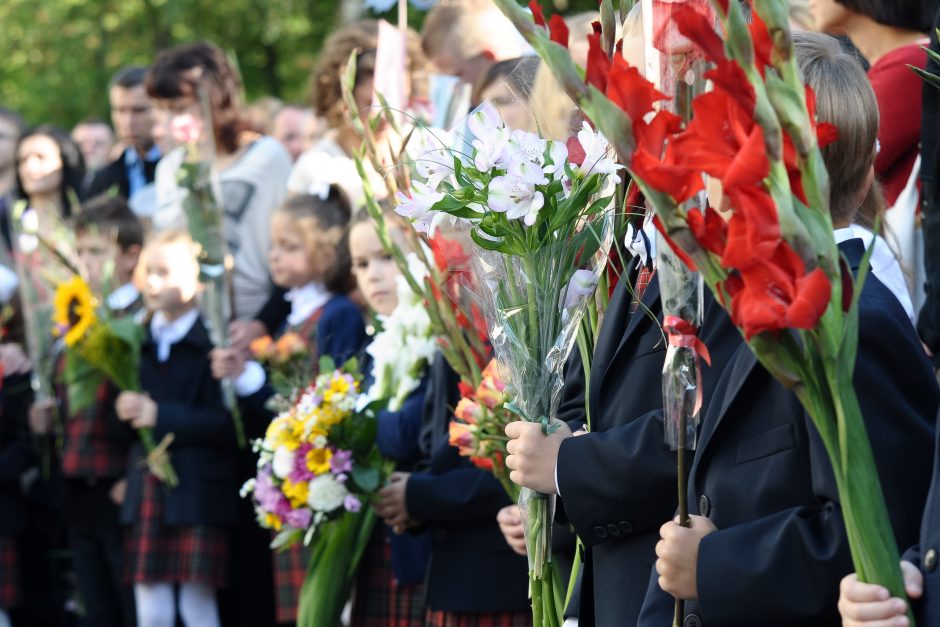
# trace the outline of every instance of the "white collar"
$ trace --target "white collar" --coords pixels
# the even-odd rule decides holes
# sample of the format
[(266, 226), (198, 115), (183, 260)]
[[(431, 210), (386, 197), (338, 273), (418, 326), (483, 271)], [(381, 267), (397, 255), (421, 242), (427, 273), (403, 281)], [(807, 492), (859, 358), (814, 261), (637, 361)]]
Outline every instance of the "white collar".
[(184, 338), (193, 327), (199, 316), (199, 309), (195, 307), (174, 320), (168, 320), (162, 311), (157, 311), (152, 318), (150, 326), (151, 335), (157, 348), (157, 357), (160, 362), (165, 362), (169, 358), (171, 346)]
[(110, 293), (107, 298), (107, 306), (113, 311), (123, 311), (135, 303), (140, 297), (140, 293), (131, 281), (122, 285)]
[(291, 305), (291, 311), (287, 319), (288, 326), (297, 326), (307, 320), (312, 314), (329, 301), (332, 295), (321, 282), (311, 282), (302, 287), (289, 290), (284, 297)]

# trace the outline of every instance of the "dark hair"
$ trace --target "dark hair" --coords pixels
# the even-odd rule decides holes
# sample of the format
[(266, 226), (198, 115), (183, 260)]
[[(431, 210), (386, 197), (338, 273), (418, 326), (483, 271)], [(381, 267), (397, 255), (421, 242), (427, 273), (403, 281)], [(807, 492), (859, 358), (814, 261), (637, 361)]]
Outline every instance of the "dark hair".
[(49, 125), (40, 125), (22, 134), (16, 146), (16, 184), (14, 190), (14, 197), (28, 200), (28, 196), (24, 190), (19, 172), (20, 161), (19, 154), (22, 144), (28, 139), (35, 136), (46, 136), (53, 140), (57, 145), (62, 163), (62, 182), (60, 192), (61, 209), (65, 218), (71, 215), (73, 201), (81, 202), (84, 197), (83, 189), (85, 173), (85, 165), (80, 149), (67, 133), (56, 127)]
[[(336, 294), (347, 294), (354, 288), (355, 282), (352, 272), (351, 259), (348, 242), (348, 236), (351, 217), (351, 204), (346, 194), (337, 185), (331, 185), (325, 199), (313, 194), (302, 194), (290, 197), (275, 211), (286, 213), (297, 222), (311, 221), (316, 223), (316, 227), (324, 231), (340, 229), (339, 238), (330, 244), (335, 245), (335, 259), (333, 265), (326, 273), (324, 280), (325, 288)], [(308, 241), (308, 246), (316, 246), (316, 243)]]
[(499, 81), (504, 81), (516, 96), (527, 101), (531, 94), (537, 72), (540, 64), (539, 56), (524, 56), (497, 62), (491, 66), (474, 90), (478, 97), (489, 86)]
[(9, 122), (17, 129), (17, 134), (21, 134), (26, 131), (27, 126), (24, 119), (15, 111), (12, 110), (5, 107), (0, 106), (0, 118)]
[(120, 87), (124, 89), (131, 89), (145, 84), (148, 68), (141, 66), (128, 66), (120, 70), (114, 74), (109, 83), (109, 88), (116, 87)]
[[(205, 87), (212, 107), (212, 120), (217, 144), (228, 152), (235, 152), (239, 146), (239, 135), (251, 127), (241, 116), (241, 79), (236, 69), (224, 52), (213, 44), (203, 42), (178, 46), (160, 53), (147, 75), (146, 84), (148, 95), (155, 99), (172, 99), (184, 97), (199, 98), (199, 86)], [(202, 70), (195, 73), (191, 70)]]
[(881, 24), (918, 32), (926, 33), (930, 30), (938, 8), (938, 0), (835, 0), (851, 11), (868, 17)]
[(72, 218), (72, 227), (76, 233), (82, 233), (94, 229), (111, 232), (122, 252), (133, 246), (142, 246), (144, 242), (144, 229), (143, 224), (136, 214), (131, 211), (125, 199), (119, 196), (98, 196), (82, 205), (81, 211)]
[(879, 115), (876, 98), (866, 74), (855, 57), (844, 50), (836, 38), (816, 33), (798, 32), (793, 35), (795, 57), (804, 80), (815, 92), (817, 100), (817, 117), (819, 121), (833, 123), (838, 129), (838, 139), (821, 150), (830, 179), (830, 210), (834, 222), (851, 221), (868, 192), (864, 187), (875, 158), (875, 147), (879, 123)]

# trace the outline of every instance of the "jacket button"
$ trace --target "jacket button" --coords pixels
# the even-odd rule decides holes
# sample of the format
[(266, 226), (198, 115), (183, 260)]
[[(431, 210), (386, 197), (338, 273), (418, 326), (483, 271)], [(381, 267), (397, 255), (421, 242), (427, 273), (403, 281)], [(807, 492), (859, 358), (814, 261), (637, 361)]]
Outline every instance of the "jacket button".
[(627, 521), (620, 521), (619, 526), (620, 530), (625, 534), (631, 534), (634, 530), (634, 526), (631, 522)]
[(685, 619), (683, 623), (683, 627), (703, 627), (704, 624), (701, 618), (696, 614), (689, 614)]
[(597, 539), (604, 540), (608, 538), (608, 533), (607, 529), (603, 526), (598, 525), (594, 529), (594, 534)]
[(621, 535), (621, 530), (617, 525), (613, 524), (608, 524), (607, 527), (610, 537), (617, 537)]
[(929, 549), (924, 556), (923, 564), (926, 571), (932, 572), (937, 568), (938, 555), (936, 549)]
[(709, 516), (711, 504), (707, 496), (703, 494), (699, 497), (698, 501), (699, 509), (699, 514), (706, 517)]

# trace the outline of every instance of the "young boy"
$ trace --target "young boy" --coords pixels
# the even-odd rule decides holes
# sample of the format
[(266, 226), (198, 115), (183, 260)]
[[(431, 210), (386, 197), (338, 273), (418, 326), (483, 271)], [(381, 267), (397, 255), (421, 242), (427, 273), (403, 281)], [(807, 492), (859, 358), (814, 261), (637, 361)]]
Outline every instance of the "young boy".
[[(839, 580), (853, 568), (836, 485), (825, 447), (795, 396), (774, 380), (746, 346), (741, 346), (724, 372), (707, 410), (689, 480), (688, 498), (693, 516), (691, 529), (666, 522), (656, 549), (657, 561), (639, 623), (643, 627), (670, 623), (674, 597), (685, 599), (685, 626), (717, 625), (837, 625), (836, 594)], [(916, 539), (921, 504), (926, 496), (931, 459), (932, 425), (940, 397), (935, 377), (911, 325), (899, 302), (874, 274), (868, 274), (860, 296), (858, 352), (854, 380), (897, 541), (906, 547)], [(865, 248), (848, 227), (871, 186), (878, 121), (877, 105), (870, 84), (856, 59), (841, 49), (838, 41), (823, 34), (795, 34), (794, 51), (805, 80), (817, 93), (818, 119), (837, 125), (840, 139), (822, 151), (831, 182), (831, 213), (841, 251), (854, 272), (858, 270)]]
[[(124, 476), (131, 437), (120, 425), (114, 412), (114, 403), (119, 391), (109, 382), (103, 382), (98, 389), (94, 406), (77, 411), (70, 410), (68, 386), (57, 384), (55, 400), (36, 400), (30, 412), (30, 424), (35, 433), (51, 432), (51, 411), (53, 403), (57, 403), (59, 415), (63, 417), (64, 439), (60, 465), (66, 484), (65, 512), (68, 518), (69, 543), (87, 625), (134, 625), (133, 599), (129, 588), (121, 584), (123, 533), (118, 518), (126, 482)], [(101, 198), (87, 204), (73, 221), (78, 258), (94, 293), (101, 293), (113, 285), (121, 287), (109, 293), (106, 302), (115, 316), (128, 315), (140, 307), (139, 294), (130, 282), (143, 242), (143, 225), (121, 198)], [(63, 354), (57, 359), (56, 370), (60, 379), (64, 368)]]

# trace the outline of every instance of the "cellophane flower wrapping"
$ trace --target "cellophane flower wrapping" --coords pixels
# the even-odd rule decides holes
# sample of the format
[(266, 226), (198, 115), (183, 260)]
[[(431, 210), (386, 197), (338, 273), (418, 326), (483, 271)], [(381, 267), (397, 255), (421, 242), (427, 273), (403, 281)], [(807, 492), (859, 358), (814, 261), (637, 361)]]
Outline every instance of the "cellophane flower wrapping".
[[(490, 341), (511, 401), (505, 405), (522, 419), (540, 424), (545, 435), (553, 432), (563, 379), (563, 370), (588, 300), (592, 297), (611, 242), (613, 207), (611, 201), (619, 167), (610, 159), (608, 142), (585, 123), (572, 142), (580, 158), (571, 161), (567, 142), (547, 140), (530, 131), (508, 128), (495, 107), (486, 102), (468, 118), (469, 145), (452, 149), (435, 180), (413, 186), (411, 195), (398, 208), (399, 214), (411, 218), (420, 230), (431, 231), (444, 222), (464, 231), (472, 244), (468, 247), (482, 301)], [(526, 532), (535, 625), (560, 625), (562, 594), (551, 563), (551, 527), (556, 495), (537, 493), (523, 488), (518, 499)]]
[(337, 625), (376, 520), (370, 501), (392, 470), (392, 465), (380, 455), (376, 444), (377, 422), (374, 406), (364, 403), (356, 363), (351, 361), (339, 369), (326, 357), (320, 364), (320, 375), (298, 395), (292, 407), (278, 415), (269, 426), (264, 437), (253, 444), (259, 455), (257, 476), (243, 486), (242, 494), (252, 496), (259, 524), (278, 533), (272, 545), (276, 548), (299, 542), (311, 547), (311, 557), (299, 604), (298, 625), (309, 627)]

